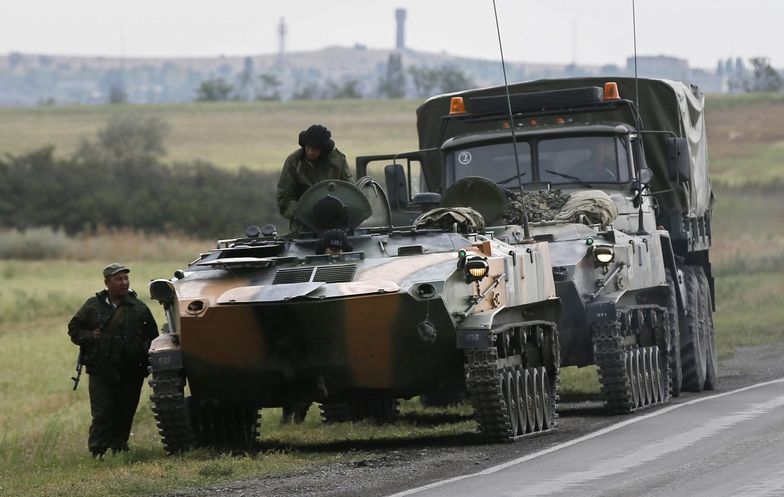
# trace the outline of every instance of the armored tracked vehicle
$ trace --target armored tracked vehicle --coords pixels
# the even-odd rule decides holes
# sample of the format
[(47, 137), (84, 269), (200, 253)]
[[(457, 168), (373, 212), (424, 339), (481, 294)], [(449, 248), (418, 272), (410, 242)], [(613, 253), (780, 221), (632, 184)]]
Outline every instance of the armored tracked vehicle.
[[(594, 78), (533, 81), (509, 86), (509, 98), (504, 87), (486, 88), (433, 97), (417, 110), (420, 151), (358, 158), (358, 172), (382, 178), (400, 220), (410, 216), (423, 195), (432, 202), (434, 193), (442, 206), (470, 206), (482, 213), (495, 237), (516, 246), (524, 242), (520, 203), (530, 199), (531, 238), (550, 243), (552, 270), (562, 308), (559, 326), (562, 365), (597, 365), (608, 408), (619, 413), (667, 401), (671, 392), (677, 395), (681, 388), (697, 391), (716, 386), (716, 353), (712, 313), (714, 308), (713, 283), (709, 258), (711, 210), (714, 198), (708, 176), (702, 94), (694, 87), (666, 80), (620, 78), (610, 82)], [(529, 193), (521, 199), (521, 188)]]
[[(176, 453), (198, 446), (250, 449), (258, 436), (260, 408), (320, 403), (324, 421), (347, 421), (370, 417), (383, 422), (394, 417), (398, 399), (436, 391), (466, 391), (473, 402), (480, 430), (489, 440), (511, 440), (556, 428), (559, 375), (558, 308), (547, 242), (512, 245), (486, 231), (481, 217), (473, 209), (445, 208), (428, 211), (406, 226), (392, 226), (387, 197), (377, 181), (365, 177), (357, 185), (334, 180), (315, 185), (301, 197), (296, 217), (307, 231), (281, 237), (272, 226), (248, 229), (245, 237), (222, 240), (170, 279), (152, 281), (150, 295), (164, 306), (168, 325), (150, 348), (153, 411), (167, 453)], [(337, 230), (345, 237), (340, 250), (333, 250), (330, 236)]]

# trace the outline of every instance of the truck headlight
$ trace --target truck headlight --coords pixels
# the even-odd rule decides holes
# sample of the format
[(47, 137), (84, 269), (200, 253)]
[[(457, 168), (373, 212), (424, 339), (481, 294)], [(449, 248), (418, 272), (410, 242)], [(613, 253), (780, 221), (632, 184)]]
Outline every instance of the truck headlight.
[(611, 263), (614, 259), (615, 252), (613, 247), (608, 245), (593, 245), (592, 248), (592, 252), (595, 262), (599, 264), (604, 265)]

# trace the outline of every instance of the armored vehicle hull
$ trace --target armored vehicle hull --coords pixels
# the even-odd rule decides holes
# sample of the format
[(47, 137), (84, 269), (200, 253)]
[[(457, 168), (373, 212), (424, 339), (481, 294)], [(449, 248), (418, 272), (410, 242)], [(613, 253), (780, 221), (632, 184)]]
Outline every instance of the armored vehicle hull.
[[(285, 237), (274, 235), (220, 241), (216, 249), (202, 255), (174, 280), (157, 280), (151, 284), (151, 293), (166, 309), (168, 330), (151, 345), (153, 401), (156, 418), (166, 451), (173, 453), (198, 445), (250, 448), (258, 433), (258, 408), (320, 403), (324, 421), (350, 421), (369, 416), (384, 422), (396, 414), (396, 399), (441, 391), (466, 391), (474, 405), (481, 432), (492, 440), (506, 440), (556, 428), (557, 422), (557, 391), (559, 378), (558, 307), (546, 243), (534, 243), (522, 249), (500, 241), (479, 226), (451, 223), (444, 229), (430, 221), (461, 216), (448, 210), (407, 228), (350, 226), (350, 252), (315, 254), (321, 238), (311, 233)], [(350, 200), (356, 193), (351, 185), (340, 185), (330, 195)]]

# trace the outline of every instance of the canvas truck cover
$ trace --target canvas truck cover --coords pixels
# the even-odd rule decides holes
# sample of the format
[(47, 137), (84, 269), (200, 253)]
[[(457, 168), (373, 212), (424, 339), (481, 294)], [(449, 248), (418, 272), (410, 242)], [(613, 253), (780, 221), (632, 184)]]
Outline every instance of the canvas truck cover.
[[(654, 171), (652, 190), (659, 201), (661, 214), (677, 214), (693, 217), (702, 216), (710, 212), (714, 198), (709, 177), (703, 94), (695, 87), (669, 80), (607, 77), (597, 78), (548, 79), (512, 84), (509, 88), (510, 94), (577, 88), (595, 86), (602, 87), (606, 81), (614, 81), (618, 83), (621, 98), (637, 102), (643, 131), (669, 131), (680, 137), (687, 138), (691, 165), (691, 179), (687, 182), (670, 181), (667, 170), (667, 157), (666, 134), (643, 134), (647, 167)], [(420, 149), (437, 148), (448, 138), (482, 128), (465, 122), (442, 128), (442, 117), (449, 114), (451, 96), (463, 96), (470, 114), (470, 98), (505, 94), (504, 86), (496, 86), (436, 96), (429, 99), (417, 109), (417, 124)], [(624, 122), (634, 125), (626, 108), (613, 111), (591, 113), (597, 122)]]

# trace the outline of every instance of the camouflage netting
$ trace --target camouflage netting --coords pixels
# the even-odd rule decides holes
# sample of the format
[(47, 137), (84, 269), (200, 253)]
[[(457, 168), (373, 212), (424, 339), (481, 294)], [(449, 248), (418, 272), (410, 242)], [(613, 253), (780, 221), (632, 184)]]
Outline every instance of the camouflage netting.
[(457, 225), (457, 231), (461, 233), (479, 232), (483, 232), (485, 228), (485, 223), (481, 214), (473, 209), (468, 207), (443, 207), (434, 209), (424, 213), (417, 218), (414, 223), (417, 229), (438, 229), (452, 231)]
[[(564, 193), (559, 189), (554, 189), (547, 191), (526, 191), (525, 196), (525, 207), (528, 217), (529, 222), (553, 221), (560, 210), (566, 203), (570, 196)], [(515, 200), (511, 200), (506, 212), (505, 217), (508, 224), (522, 224), (523, 214), (523, 206), (520, 200), (519, 194), (515, 194)]]
[[(583, 222), (583, 217), (591, 224), (609, 225), (618, 217), (618, 208), (606, 192), (600, 190), (580, 191), (570, 195), (563, 193), (559, 188), (548, 191), (531, 191), (525, 193), (525, 206), (530, 223), (550, 221), (573, 222)], [(516, 199), (511, 201), (505, 216), (507, 223), (512, 224), (522, 224), (522, 206), (519, 195), (516, 195)]]

